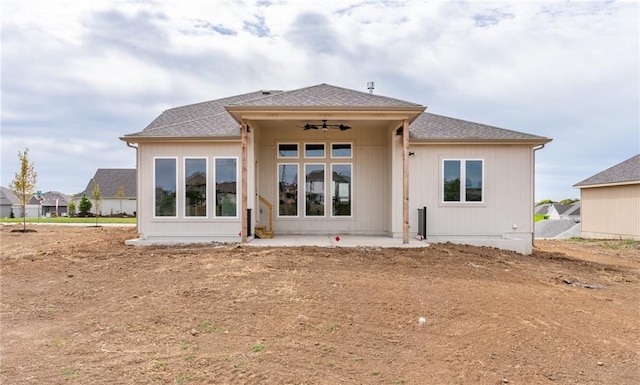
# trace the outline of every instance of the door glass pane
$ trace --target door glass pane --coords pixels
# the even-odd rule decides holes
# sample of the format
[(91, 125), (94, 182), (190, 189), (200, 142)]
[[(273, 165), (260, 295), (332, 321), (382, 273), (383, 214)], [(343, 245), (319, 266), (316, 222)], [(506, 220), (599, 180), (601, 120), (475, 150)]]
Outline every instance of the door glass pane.
[(296, 144), (279, 144), (278, 147), (278, 157), (283, 158), (297, 158), (298, 156), (298, 145)]
[(347, 143), (336, 143), (332, 144), (331, 152), (331, 156), (334, 158), (349, 158), (352, 156), (351, 149), (351, 144)]
[(206, 198), (207, 188), (206, 159), (185, 159), (185, 216), (189, 217), (196, 216), (202, 217), (207, 215), (206, 208), (207, 210), (207, 196)]
[(176, 159), (157, 158), (155, 161), (155, 216), (160, 217), (176, 217)]
[(298, 164), (280, 164), (278, 168), (279, 192), (279, 205), (278, 212), (280, 216), (298, 216)]
[(307, 164), (305, 167), (305, 216), (325, 216), (325, 188), (324, 171), (325, 167), (324, 164)]
[(443, 191), (443, 198), (445, 202), (460, 202), (460, 161), (456, 160), (444, 160), (443, 181), (444, 186)]
[(466, 201), (471, 202), (481, 202), (483, 198), (482, 197), (483, 182), (482, 177), (483, 172), (482, 161), (480, 160), (466, 160), (465, 177), (465, 187)]
[(305, 157), (309, 158), (313, 157), (320, 158), (324, 158), (325, 154), (325, 148), (324, 144), (305, 144)]
[(332, 216), (352, 216), (352, 169), (351, 164), (334, 164), (332, 167)]
[(217, 158), (215, 161), (215, 175), (216, 197), (216, 216), (227, 217), (237, 217), (237, 159), (233, 158)]

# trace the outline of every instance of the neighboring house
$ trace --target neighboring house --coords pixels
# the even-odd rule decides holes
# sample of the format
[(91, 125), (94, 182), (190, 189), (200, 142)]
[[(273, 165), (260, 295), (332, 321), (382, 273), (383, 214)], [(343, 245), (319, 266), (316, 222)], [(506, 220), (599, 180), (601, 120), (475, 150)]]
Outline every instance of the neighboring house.
[[(19, 198), (8, 188), (4, 187), (0, 187), (0, 207), (2, 215), (0, 217), (10, 217), (11, 211), (12, 209), (15, 218), (23, 217), (23, 210)], [(25, 206), (26, 217), (39, 217), (41, 208), (38, 202), (32, 203), (30, 199)]]
[(580, 222), (580, 201), (575, 203), (569, 204), (552, 203), (549, 207), (546, 215), (550, 217), (547, 219), (556, 219), (554, 220), (563, 219), (570, 219), (576, 222)]
[[(431, 242), (452, 242), (499, 247), (527, 254), (532, 251), (535, 151), (552, 139), (427, 113), (422, 105), (379, 95), (322, 84), (290, 91), (261, 91), (170, 109), (161, 114), (143, 130), (120, 138), (131, 146), (137, 145), (139, 243), (232, 240), (244, 242), (250, 240), (256, 226), (266, 226), (270, 219), (264, 201), (274, 206), (273, 234), (319, 235), (330, 234), (388, 235), (408, 243), (418, 232), (418, 210), (426, 206), (426, 239)], [(190, 186), (189, 179), (198, 172), (206, 174), (206, 186)], [(206, 210), (194, 210), (194, 206), (202, 204)], [(203, 200), (191, 200), (195, 193)]]
[(571, 206), (560, 215), (560, 219), (568, 219), (572, 220), (577, 223), (581, 222), (581, 205), (580, 201), (578, 201), (568, 206)]
[[(137, 192), (136, 169), (101, 169), (97, 170), (94, 176), (88, 183), (84, 191), (76, 195), (76, 200), (78, 203), (84, 194), (92, 203), (92, 207), (91, 212), (95, 213), (96, 205), (93, 196), (94, 185), (97, 181), (100, 190), (101, 200), (101, 204), (100, 215), (126, 215), (135, 216), (137, 211), (137, 203), (136, 196)], [(151, 191), (148, 195), (152, 196), (154, 195)], [(76, 203), (76, 212), (78, 207)]]
[(547, 219), (570, 219), (576, 222), (580, 222), (580, 201), (570, 204), (550, 203), (540, 204), (535, 206), (534, 213), (536, 215), (540, 215), (547, 216)]
[(611, 238), (640, 240), (640, 154), (630, 158), (574, 185), (580, 189), (582, 206), (581, 207), (581, 235), (585, 238)]
[(550, 203), (546, 203), (544, 204), (540, 204), (535, 206), (534, 214), (537, 215), (542, 215), (544, 216), (549, 215), (549, 210), (551, 206), (551, 204)]
[(11, 217), (11, 212), (17, 218), (22, 216), (22, 210), (19, 199), (15, 195), (9, 188), (0, 186), (0, 218), (7, 218)]
[(47, 217), (66, 216), (68, 209), (68, 204), (72, 199), (69, 195), (56, 191), (48, 191), (41, 195), (39, 200), (37, 196), (33, 196), (28, 202), (28, 206), (33, 207), (40, 207), (40, 216)]

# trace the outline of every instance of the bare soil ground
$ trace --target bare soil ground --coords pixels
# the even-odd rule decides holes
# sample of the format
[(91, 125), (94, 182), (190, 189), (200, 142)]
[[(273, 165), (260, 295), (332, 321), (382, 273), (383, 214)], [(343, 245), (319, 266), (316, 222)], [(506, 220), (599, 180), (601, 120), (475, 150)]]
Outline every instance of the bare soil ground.
[(138, 248), (125, 246), (123, 242), (136, 236), (134, 228), (98, 227), (36, 226), (37, 233), (10, 233), (16, 226), (1, 227), (0, 380), (2, 384), (464, 384), (640, 384), (640, 243), (618, 241), (538, 241), (531, 257), (494, 249), (444, 244), (423, 249), (335, 248), (259, 248), (235, 245), (214, 245)]

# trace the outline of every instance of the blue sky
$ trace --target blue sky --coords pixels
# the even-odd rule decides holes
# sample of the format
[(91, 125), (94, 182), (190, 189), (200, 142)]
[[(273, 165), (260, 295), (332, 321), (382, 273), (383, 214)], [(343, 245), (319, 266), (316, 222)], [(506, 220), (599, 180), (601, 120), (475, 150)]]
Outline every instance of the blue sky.
[(38, 190), (76, 193), (84, 189), (97, 168), (135, 167), (135, 152), (117, 137), (139, 131), (167, 108), (264, 89), (293, 89), (323, 83), (364, 91), (368, 81), (375, 81), (376, 93), (426, 105), (429, 112), (553, 138), (552, 142), (536, 154), (536, 200), (578, 197), (580, 193), (572, 185), (640, 152), (640, 86), (639, 1), (571, 2), (559, 1), (521, 2), (329, 1), (199, 1), (118, 1), (6, 0), (2, 2), (1, 163), (0, 185), (8, 186), (19, 167), (17, 153), (28, 147), (38, 175)]

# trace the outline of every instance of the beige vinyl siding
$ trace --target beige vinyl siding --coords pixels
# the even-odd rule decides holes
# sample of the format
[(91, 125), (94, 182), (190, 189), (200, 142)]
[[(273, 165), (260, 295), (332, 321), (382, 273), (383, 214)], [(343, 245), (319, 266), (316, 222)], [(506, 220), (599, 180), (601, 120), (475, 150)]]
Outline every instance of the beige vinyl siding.
[(587, 188), (581, 188), (581, 226), (582, 236), (586, 238), (613, 238), (640, 239), (640, 182), (639, 184)]
[[(279, 234), (338, 234), (342, 233), (361, 234), (385, 234), (389, 220), (389, 190), (388, 162), (387, 138), (390, 133), (386, 130), (368, 130), (364, 127), (355, 127), (347, 132), (332, 129), (325, 132), (321, 130), (283, 129), (266, 128), (260, 134), (261, 144), (257, 150), (258, 166), (260, 170), (258, 193), (274, 204), (274, 233)], [(325, 164), (326, 213), (324, 217), (304, 217), (304, 164)], [(294, 163), (299, 165), (298, 188), (299, 216), (292, 218), (278, 217), (278, 194), (277, 167), (278, 163)], [(331, 217), (331, 164), (352, 164), (352, 217)], [(276, 153), (278, 143), (298, 143), (299, 158), (277, 158)], [(325, 143), (325, 158), (304, 158), (304, 143)], [(352, 158), (331, 158), (331, 143), (352, 143)], [(260, 203), (259, 225), (268, 226), (268, 208)]]
[[(222, 143), (145, 143), (139, 147), (138, 184), (138, 231), (146, 239), (174, 237), (182, 237), (186, 239), (197, 239), (215, 236), (222, 237), (237, 237), (241, 227), (240, 211), (237, 218), (214, 218), (215, 200), (213, 181), (212, 177), (214, 168), (213, 161), (214, 157), (234, 157), (238, 159), (237, 187), (238, 207), (240, 207), (240, 185), (241, 149), (238, 142), (224, 142)], [(185, 217), (184, 212), (184, 157), (207, 157), (209, 175), (207, 175), (207, 217)], [(176, 158), (178, 171), (176, 187), (177, 216), (172, 218), (162, 218), (154, 217), (155, 189), (154, 182), (154, 158)]]
[[(410, 223), (412, 234), (417, 231), (417, 209), (427, 206), (427, 238), (454, 238), (458, 237), (475, 238), (504, 238), (531, 239), (533, 231), (533, 155), (531, 146), (525, 145), (439, 145), (411, 144), (411, 151), (415, 153), (410, 159)], [(483, 202), (463, 203), (443, 202), (442, 191), (442, 165), (444, 159), (466, 159), (483, 160)]]

